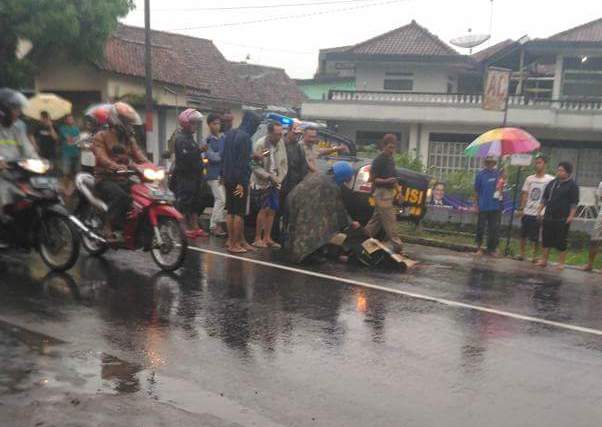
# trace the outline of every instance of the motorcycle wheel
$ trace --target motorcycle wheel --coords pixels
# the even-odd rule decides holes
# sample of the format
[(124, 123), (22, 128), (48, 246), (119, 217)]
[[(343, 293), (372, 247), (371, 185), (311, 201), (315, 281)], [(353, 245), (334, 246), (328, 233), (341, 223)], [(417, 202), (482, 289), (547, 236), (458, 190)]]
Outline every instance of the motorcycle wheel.
[(170, 272), (179, 268), (184, 260), (188, 247), (188, 243), (182, 226), (176, 219), (165, 217), (160, 217), (158, 227), (163, 242), (160, 246), (155, 236), (153, 242), (151, 252), (154, 261), (163, 271)]
[[(108, 246), (96, 240), (91, 238), (84, 234), (82, 234), (82, 243), (87, 253), (93, 256), (100, 256), (106, 252), (108, 248)], [(83, 221), (86, 226), (90, 228), (93, 232), (99, 233), (102, 228), (103, 223), (101, 218), (96, 215), (92, 209), (87, 209), (83, 217)]]
[(73, 267), (79, 256), (80, 250), (80, 242), (78, 234), (74, 227), (68, 219), (64, 217), (56, 215), (51, 215), (44, 218), (38, 232), (39, 252), (45, 264), (54, 271), (60, 272), (65, 271)]

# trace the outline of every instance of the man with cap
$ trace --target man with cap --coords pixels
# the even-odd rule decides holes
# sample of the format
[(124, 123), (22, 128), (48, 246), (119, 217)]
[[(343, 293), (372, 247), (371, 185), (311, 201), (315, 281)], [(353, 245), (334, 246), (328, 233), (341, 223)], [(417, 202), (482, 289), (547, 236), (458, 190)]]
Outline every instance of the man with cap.
[(498, 182), (503, 174), (496, 168), (497, 160), (494, 156), (489, 156), (484, 160), (485, 166), (477, 175), (475, 181), (475, 188), (478, 217), (476, 237), (476, 241), (478, 249), (477, 256), (485, 254), (482, 248), (484, 240), (485, 232), (487, 233), (487, 253), (493, 256), (497, 256), (497, 249), (499, 241), (498, 236), (502, 203), (503, 193), (498, 188)]

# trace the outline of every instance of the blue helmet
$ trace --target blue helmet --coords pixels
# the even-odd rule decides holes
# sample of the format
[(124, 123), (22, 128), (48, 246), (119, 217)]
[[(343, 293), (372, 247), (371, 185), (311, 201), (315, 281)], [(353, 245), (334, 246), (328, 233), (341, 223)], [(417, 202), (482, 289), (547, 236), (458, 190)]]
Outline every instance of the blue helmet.
[(332, 167), (334, 178), (337, 185), (341, 185), (349, 181), (353, 177), (354, 173), (353, 169), (350, 163), (345, 161), (337, 161)]

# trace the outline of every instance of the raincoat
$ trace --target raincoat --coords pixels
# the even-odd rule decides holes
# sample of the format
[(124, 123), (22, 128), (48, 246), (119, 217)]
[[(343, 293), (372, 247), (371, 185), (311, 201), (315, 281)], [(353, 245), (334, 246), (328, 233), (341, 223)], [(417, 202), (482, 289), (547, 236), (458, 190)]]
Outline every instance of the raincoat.
[(291, 260), (296, 263), (300, 263), (307, 257), (330, 242), (333, 237), (342, 230), (351, 225), (352, 221), (347, 212), (345, 207), (341, 190), (336, 184), (331, 176), (318, 174), (313, 174), (307, 176), (301, 183), (294, 188), (287, 198), (287, 207), (289, 214), (287, 233), (288, 237), (285, 243), (285, 249)]

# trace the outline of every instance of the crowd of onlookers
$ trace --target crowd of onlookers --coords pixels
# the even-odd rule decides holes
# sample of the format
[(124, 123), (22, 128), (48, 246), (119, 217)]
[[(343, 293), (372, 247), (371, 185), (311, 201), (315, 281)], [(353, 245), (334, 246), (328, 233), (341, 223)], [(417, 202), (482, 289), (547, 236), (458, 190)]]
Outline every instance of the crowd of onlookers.
[[(532, 250), (530, 260), (542, 268), (547, 266), (552, 248), (559, 252), (557, 270), (564, 269), (567, 254), (569, 231), (577, 213), (580, 192), (579, 187), (573, 178), (573, 166), (570, 162), (562, 161), (557, 166), (555, 177), (547, 174), (548, 162), (544, 155), (538, 154), (535, 159), (535, 173), (525, 179), (521, 192), (521, 201), (518, 213), (521, 219), (520, 245), (519, 260), (527, 259), (527, 244), (531, 242)], [(476, 175), (475, 184), (478, 218), (476, 237), (479, 255), (487, 254), (496, 256), (499, 242), (499, 234), (505, 178), (503, 170), (497, 168), (497, 159), (489, 156), (485, 161), (485, 167)], [(591, 238), (589, 260), (585, 268), (586, 272), (592, 270), (602, 238), (602, 209), (596, 221)], [(598, 190), (598, 198), (602, 200), (602, 182)], [(537, 259), (540, 245), (543, 249), (541, 259)], [(483, 248), (485, 234), (487, 238), (485, 251)]]

